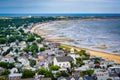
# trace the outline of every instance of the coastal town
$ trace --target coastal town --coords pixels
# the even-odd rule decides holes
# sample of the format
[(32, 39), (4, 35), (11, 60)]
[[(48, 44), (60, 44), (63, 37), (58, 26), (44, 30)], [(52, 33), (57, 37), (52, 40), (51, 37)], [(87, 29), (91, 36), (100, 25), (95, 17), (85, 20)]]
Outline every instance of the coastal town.
[[(24, 23), (19, 23), (23, 25), (17, 25), (17, 28), (14, 19), (8, 18), (0, 19), (2, 24), (4, 20), (7, 25), (8, 23), (7, 28), (3, 28), (3, 25), (0, 24), (0, 80), (120, 80), (120, 63), (119, 63), (114, 60), (107, 59), (100, 56), (95, 56), (83, 49), (79, 49), (79, 50), (73, 47), (65, 46), (58, 42), (49, 40), (47, 38), (43, 38), (42, 36), (37, 34), (33, 31), (30, 30), (34, 28), (34, 26), (51, 21), (58, 20), (62, 20), (67, 18), (64, 17), (42, 17), (36, 18), (26, 17), (22, 17), (22, 19), (15, 19)], [(13, 19), (12, 25), (9, 25), (9, 20), (12, 21)], [(34, 21), (36, 21), (35, 23), (31, 23)]]

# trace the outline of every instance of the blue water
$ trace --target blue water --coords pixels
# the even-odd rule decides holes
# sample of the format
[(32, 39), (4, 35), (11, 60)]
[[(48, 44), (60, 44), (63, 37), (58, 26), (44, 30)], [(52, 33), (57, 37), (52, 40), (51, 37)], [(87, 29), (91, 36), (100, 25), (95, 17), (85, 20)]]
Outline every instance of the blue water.
[(16, 17), (27, 16), (31, 15), (29, 16), (90, 16), (103, 17), (120, 17), (120, 14), (0, 14), (1, 17)]

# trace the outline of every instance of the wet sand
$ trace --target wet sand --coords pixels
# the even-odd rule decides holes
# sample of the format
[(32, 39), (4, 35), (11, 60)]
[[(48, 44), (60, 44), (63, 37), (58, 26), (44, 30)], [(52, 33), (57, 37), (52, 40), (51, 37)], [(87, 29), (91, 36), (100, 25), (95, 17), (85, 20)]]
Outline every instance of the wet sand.
[[(69, 45), (63, 44), (60, 45), (68, 47), (71, 48), (73, 48), (77, 50), (81, 50), (82, 49), (86, 50), (86, 52), (90, 54), (92, 56), (97, 56), (102, 57), (108, 60), (114, 60), (115, 62), (120, 64), (120, 56), (118, 55), (108, 53), (97, 51), (84, 48), (77, 47)], [(35, 34), (41, 35), (38, 31), (40, 27), (44, 26), (45, 25), (49, 25), (49, 23), (41, 23), (43, 24), (39, 24), (33, 27), (31, 30), (32, 33), (37, 33)], [(59, 38), (55, 39), (56, 38), (53, 39), (47, 38), (47, 36), (48, 35), (44, 36), (46, 39), (57, 42), (58, 41), (65, 40), (69, 40), (64, 38), (65, 39), (57, 39)]]

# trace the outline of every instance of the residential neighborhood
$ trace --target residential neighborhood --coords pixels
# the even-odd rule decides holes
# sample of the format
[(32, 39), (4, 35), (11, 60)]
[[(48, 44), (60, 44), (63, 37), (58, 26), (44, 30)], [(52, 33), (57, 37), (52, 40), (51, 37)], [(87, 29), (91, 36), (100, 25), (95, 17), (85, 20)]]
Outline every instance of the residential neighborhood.
[(29, 24), (29, 27), (26, 28), (24, 25), (22, 26), (17, 27), (19, 28), (14, 27), (6, 28), (0, 28), (2, 29), (1, 31), (2, 35), (1, 36), (4, 37), (0, 39), (0, 80), (120, 80), (120, 64), (116, 63), (117, 62), (113, 60), (109, 60), (99, 56), (94, 56), (82, 49), (80, 50), (76, 50), (75, 48), (67, 47), (62, 46), (61, 43), (49, 40), (44, 38), (39, 35), (32, 32), (31, 33), (31, 28), (36, 24)]

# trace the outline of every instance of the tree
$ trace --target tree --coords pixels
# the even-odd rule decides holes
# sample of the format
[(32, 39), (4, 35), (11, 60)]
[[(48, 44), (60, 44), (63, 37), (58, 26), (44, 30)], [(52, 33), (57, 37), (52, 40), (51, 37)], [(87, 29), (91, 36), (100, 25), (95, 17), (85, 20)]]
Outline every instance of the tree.
[(22, 41), (23, 39), (23, 37), (21, 36), (15, 36), (18, 41)]
[(17, 53), (20, 51), (16, 48), (15, 51)]
[(0, 44), (4, 44), (7, 43), (7, 39), (5, 38), (0, 38)]
[(78, 67), (80, 67), (85, 64), (82, 60), (81, 58), (76, 58), (76, 63)]
[(47, 72), (45, 68), (43, 67), (38, 70), (38, 74), (43, 75)]
[(35, 34), (33, 35), (39, 38), (40, 38), (42, 37), (37, 34)]
[(57, 78), (62, 76), (63, 77), (68, 77), (70, 75), (68, 73), (64, 72), (57, 72), (56, 75)]
[(113, 80), (110, 78), (106, 79), (109, 80)]
[(58, 66), (51, 65), (50, 68), (50, 70), (55, 70), (55, 71), (60, 69), (60, 67)]
[(43, 77), (49, 77), (53, 79), (51, 80), (54, 80), (54, 76), (53, 76), (52, 72), (44, 68), (42, 68), (38, 70), (38, 74), (43, 75), (45, 76)]
[(30, 35), (29, 37), (28, 35), (27, 41), (30, 42), (34, 41), (35, 39), (36, 38), (32, 35)]
[(23, 78), (33, 78), (34, 74), (35, 76), (35, 71), (25, 69), (23, 72), (22, 77)]
[(6, 69), (2, 71), (1, 75), (9, 75), (10, 73), (11, 72), (7, 69)]
[(86, 54), (86, 51), (84, 50), (82, 50), (76, 53), (77, 54), (81, 56)]
[(32, 43), (31, 47), (30, 45), (30, 50), (33, 54), (38, 53), (38, 47), (36, 43)]
[(92, 76), (94, 72), (94, 70), (90, 69), (91, 70), (87, 70), (87, 74), (90, 76)]
[(16, 40), (15, 36), (10, 36), (12, 37), (9, 37), (8, 41), (9, 43), (13, 42), (17, 41)]
[(83, 71), (80, 73), (82, 77), (83, 76), (85, 75), (92, 76), (94, 72), (95, 71), (91, 69), (89, 70)]
[(24, 33), (24, 30), (21, 28), (18, 30), (22, 33)]
[(5, 68), (7, 67), (7, 63), (5, 62), (0, 62), (0, 67)]
[(74, 62), (72, 61), (69, 62), (70, 64), (72, 70), (75, 66)]
[(57, 72), (56, 74), (56, 78), (58, 78), (62, 76), (62, 73), (61, 72)]
[(14, 63), (1, 62), (0, 63), (0, 67), (2, 67), (8, 69), (12, 69), (14, 67)]
[(40, 52), (41, 52), (45, 51), (45, 47), (41, 47), (43, 48), (40, 48)]
[(0, 80), (7, 80), (5, 77), (1, 76), (0, 75)]
[(27, 54), (30, 50), (30, 45), (27, 43), (25, 48), (23, 49)]
[(14, 63), (9, 63), (8, 65), (8, 69), (11, 69), (15, 67)]
[(30, 66), (33, 67), (36, 65), (36, 60), (30, 59), (29, 58)]
[(37, 39), (37, 42), (40, 43), (41, 43), (42, 40), (41, 39)]

